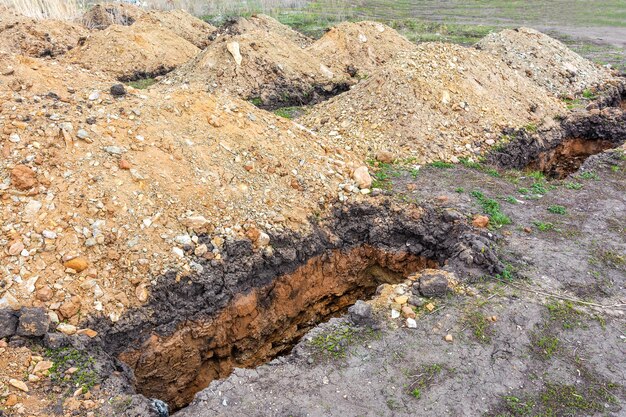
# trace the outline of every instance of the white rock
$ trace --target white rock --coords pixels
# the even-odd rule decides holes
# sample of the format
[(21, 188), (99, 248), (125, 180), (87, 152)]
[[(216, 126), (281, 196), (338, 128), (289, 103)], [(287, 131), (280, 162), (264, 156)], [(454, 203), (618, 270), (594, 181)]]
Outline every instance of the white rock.
[(233, 57), (235, 61), (237, 66), (240, 66), (242, 62), (242, 57), (240, 53), (240, 49), (239, 44), (238, 42), (231, 42), (227, 44), (227, 49)]
[(392, 309), (391, 312), (391, 318), (394, 319), (399, 318), (400, 316), (400, 312), (394, 309)]
[(177, 247), (173, 247), (172, 249), (172, 253), (178, 257), (181, 258), (185, 257), (184, 256), (184, 251), (180, 248)]
[(98, 99), (100, 97), (100, 93), (97, 91), (92, 91), (88, 97), (90, 101), (94, 101)]
[(175, 237), (176, 244), (177, 243), (183, 245), (190, 245), (192, 244), (192, 240), (190, 235), (184, 234), (186, 235), (180, 235)]
[(58, 234), (53, 231), (48, 230), (44, 230), (42, 233), (43, 236), (47, 239), (56, 239)]
[(9, 137), (9, 141), (15, 143), (19, 143), (20, 141), (20, 136), (16, 133), (12, 133)]
[(408, 328), (417, 328), (417, 323), (415, 319), (411, 318), (407, 318), (406, 320), (406, 324)]
[(65, 323), (61, 323), (57, 325), (56, 329), (60, 332), (67, 335), (72, 335), (76, 333), (77, 329), (76, 327), (70, 324)]

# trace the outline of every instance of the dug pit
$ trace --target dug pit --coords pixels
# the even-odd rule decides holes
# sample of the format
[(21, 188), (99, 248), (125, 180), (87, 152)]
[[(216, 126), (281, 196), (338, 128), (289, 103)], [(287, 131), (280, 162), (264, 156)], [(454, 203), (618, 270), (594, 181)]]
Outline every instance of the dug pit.
[(225, 262), (201, 262), (205, 269), (200, 273), (180, 279), (170, 275), (163, 277), (154, 289), (148, 305), (132, 312), (105, 330), (100, 322), (100, 328), (106, 335), (107, 351), (114, 353), (133, 370), (136, 390), (147, 397), (167, 401), (172, 409), (180, 409), (189, 403), (197, 392), (207, 387), (213, 380), (227, 377), (235, 367), (255, 367), (289, 352), (302, 336), (318, 324), (342, 313), (358, 300), (371, 298), (380, 284), (401, 282), (410, 274), (425, 268), (450, 268), (468, 276), (499, 272), (502, 268), (495, 254), (492, 235), (471, 228), (462, 214), (450, 209), (409, 206), (402, 209), (386, 201), (373, 205), (357, 205), (336, 210), (329, 219), (312, 225), (312, 232), (304, 236), (290, 233), (272, 235), (272, 251), (257, 251), (247, 241), (234, 241), (227, 244)]
[(587, 112), (574, 113), (557, 126), (545, 131), (541, 131), (537, 133), (524, 130), (508, 130), (503, 133), (510, 138), (507, 144), (492, 152), (487, 158), (488, 162), (506, 169), (524, 169), (541, 171), (551, 178), (562, 179), (577, 171), (588, 157), (622, 145), (626, 140), (626, 112), (623, 108), (622, 101), (615, 106)]

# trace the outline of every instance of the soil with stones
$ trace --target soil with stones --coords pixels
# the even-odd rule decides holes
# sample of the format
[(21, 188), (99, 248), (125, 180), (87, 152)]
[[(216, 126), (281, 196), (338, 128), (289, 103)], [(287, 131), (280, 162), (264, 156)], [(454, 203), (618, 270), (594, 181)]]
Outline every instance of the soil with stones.
[[(333, 320), (308, 334), (292, 353), (255, 369), (236, 369), (231, 377), (214, 383), (198, 394), (192, 404), (174, 416), (244, 415), (259, 416), (305, 415), (310, 416), (405, 416), (421, 415), (492, 416), (557, 415), (561, 416), (622, 415), (626, 393), (624, 385), (626, 359), (624, 325), (625, 321), (626, 231), (624, 224), (626, 161), (623, 150), (590, 157), (581, 170), (562, 181), (547, 182), (535, 173), (496, 171), (486, 166), (445, 168), (425, 166), (416, 177), (401, 168), (385, 186), (396, 199), (421, 202), (434, 201), (441, 209), (453, 207), (470, 216), (484, 213), (472, 191), (478, 191), (498, 202), (513, 224), (491, 231), (501, 237), (499, 251), (508, 264), (507, 273), (476, 279), (460, 274), (471, 282), (477, 294), (432, 299), (433, 311), (423, 310), (415, 328), (407, 328), (387, 311), (374, 328), (357, 326), (348, 318)], [(564, 206), (565, 214), (553, 213), (551, 207)], [(539, 194), (529, 194), (521, 189), (542, 190)]]
[[(6, 28), (0, 64), (0, 415), (166, 415), (166, 409), (199, 416), (216, 407), (218, 414), (400, 415), (431, 407), (432, 414), (557, 414), (620, 413), (623, 352), (618, 351), (623, 309), (623, 154), (624, 130), (624, 80), (563, 51), (547, 40), (542, 44), (585, 73), (583, 92), (573, 89), (561, 98), (503, 54), (445, 44), (408, 45), (390, 29), (370, 22), (344, 25), (316, 44), (263, 15), (233, 22), (208, 35), (210, 28), (181, 13), (152, 14), (132, 7), (106, 5), (91, 13), (103, 28), (64, 30), (58, 38), (45, 20)], [(295, 122), (260, 109), (326, 99), (354, 85), (348, 92), (316, 106)], [(522, 30), (515, 51), (533, 50), (536, 34)], [(26, 28), (44, 27), (34, 38), (46, 41), (31, 52)], [(154, 87), (140, 90), (148, 79), (179, 67)], [(561, 84), (560, 75), (546, 68), (537, 72)], [(554, 66), (547, 55), (537, 54), (536, 66)], [(133, 19), (106, 22), (127, 12)], [(352, 305), (348, 321), (339, 318)], [(359, 76), (359, 66), (373, 73)]]

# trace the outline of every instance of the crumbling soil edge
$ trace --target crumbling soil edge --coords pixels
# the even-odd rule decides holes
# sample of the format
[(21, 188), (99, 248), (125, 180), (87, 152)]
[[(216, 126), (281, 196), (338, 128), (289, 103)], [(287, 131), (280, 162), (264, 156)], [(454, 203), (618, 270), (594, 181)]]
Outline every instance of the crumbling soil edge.
[[(405, 253), (430, 260), (468, 277), (500, 272), (504, 269), (496, 253), (495, 236), (487, 231), (474, 229), (469, 226), (464, 215), (455, 210), (393, 203), (385, 199), (378, 199), (373, 203), (367, 202), (337, 208), (327, 220), (316, 222), (311, 218), (312, 232), (304, 236), (292, 231), (271, 237), (273, 253), (254, 250), (251, 242), (246, 240), (226, 242), (224, 248), (225, 256), (223, 262), (197, 259), (204, 269), (201, 273), (177, 279), (175, 271), (162, 276), (154, 287), (148, 305), (127, 312), (117, 323), (112, 323), (106, 318), (96, 318), (86, 325), (99, 331), (103, 350), (116, 357), (141, 348), (155, 338), (168, 338), (187, 325), (205, 324), (228, 306), (237, 295), (245, 294), (274, 282), (277, 278), (294, 272), (308, 261), (334, 250), (349, 250), (367, 245), (389, 254)], [(200, 240), (209, 239), (203, 235)]]
[(576, 111), (572, 113), (555, 127), (545, 131), (535, 132), (525, 128), (519, 129), (504, 129), (503, 134), (509, 138), (508, 142), (486, 155), (485, 159), (487, 163), (506, 169), (541, 168), (537, 166), (538, 161), (551, 152), (556, 151), (559, 146), (565, 145), (568, 140), (601, 142), (596, 146), (588, 145), (597, 148), (598, 152), (611, 148), (618, 147), (626, 142), (626, 112), (622, 107), (626, 97), (626, 85), (621, 85), (619, 89), (606, 96), (600, 98), (590, 106), (593, 110), (585, 111)]

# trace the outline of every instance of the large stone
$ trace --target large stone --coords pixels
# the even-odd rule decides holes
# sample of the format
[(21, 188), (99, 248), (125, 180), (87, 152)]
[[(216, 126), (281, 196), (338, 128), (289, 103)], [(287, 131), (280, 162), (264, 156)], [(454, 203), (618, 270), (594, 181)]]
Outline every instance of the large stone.
[(61, 333), (47, 333), (44, 338), (44, 346), (49, 349), (57, 349), (68, 346), (70, 342), (69, 338), (65, 335)]
[(367, 189), (371, 188), (372, 183), (372, 179), (366, 166), (362, 166), (356, 169), (355, 169), (352, 176), (357, 185), (361, 189)]
[(36, 174), (32, 169), (25, 165), (17, 165), (10, 171), (11, 182), (14, 187), (20, 190), (27, 190), (33, 187), (37, 184)]
[(16, 314), (12, 311), (7, 309), (0, 309), (0, 339), (1, 339), (13, 336), (16, 332), (18, 323), (18, 318)]
[(33, 308), (23, 307), (20, 312), (19, 322), (16, 334), (20, 336), (31, 337), (39, 337), (43, 336), (47, 333), (49, 326), (49, 318), (44, 309), (40, 308)]
[(349, 317), (352, 322), (357, 325), (371, 325), (374, 321), (373, 315), (373, 311), (372, 306), (361, 300), (358, 300), (355, 304), (348, 309)]
[(86, 269), (89, 265), (89, 264), (86, 258), (82, 257), (77, 257), (67, 261), (63, 264), (66, 268), (74, 269), (77, 272), (81, 272)]
[(426, 270), (421, 274), (419, 281), (419, 290), (422, 295), (428, 297), (440, 297), (445, 295), (450, 289), (450, 285), (446, 271), (432, 270)]

